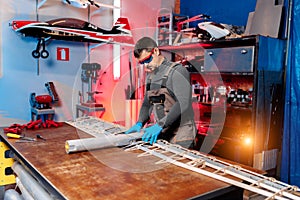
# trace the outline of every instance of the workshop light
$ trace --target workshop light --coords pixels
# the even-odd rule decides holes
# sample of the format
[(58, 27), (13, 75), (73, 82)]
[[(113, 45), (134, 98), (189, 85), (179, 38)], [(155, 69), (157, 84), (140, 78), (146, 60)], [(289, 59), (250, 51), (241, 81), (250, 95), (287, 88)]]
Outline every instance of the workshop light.
[(245, 137), (244, 140), (244, 144), (248, 146), (249, 145), (252, 143), (252, 139), (249, 137)]

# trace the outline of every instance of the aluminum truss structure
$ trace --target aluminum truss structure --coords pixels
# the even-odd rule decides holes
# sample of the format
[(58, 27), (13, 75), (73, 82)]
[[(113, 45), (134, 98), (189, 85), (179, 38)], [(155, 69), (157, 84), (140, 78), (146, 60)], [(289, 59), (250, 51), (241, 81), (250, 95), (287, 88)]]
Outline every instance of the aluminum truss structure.
[(240, 166), (231, 164), (218, 159), (214, 157), (203, 154), (197, 151), (187, 149), (180, 146), (169, 143), (163, 140), (160, 140), (152, 145), (144, 142), (137, 142), (126, 147), (124, 151), (141, 150), (144, 152), (137, 156), (146, 156), (153, 155), (162, 159), (156, 163), (158, 164), (167, 162), (175, 165), (210, 177), (245, 189), (261, 195), (265, 196), (267, 200), (274, 199), (286, 200), (291, 199), (296, 200), (300, 200), (299, 191), (298, 187), (281, 182), (275, 179), (276, 178), (267, 177), (258, 173), (245, 169)]

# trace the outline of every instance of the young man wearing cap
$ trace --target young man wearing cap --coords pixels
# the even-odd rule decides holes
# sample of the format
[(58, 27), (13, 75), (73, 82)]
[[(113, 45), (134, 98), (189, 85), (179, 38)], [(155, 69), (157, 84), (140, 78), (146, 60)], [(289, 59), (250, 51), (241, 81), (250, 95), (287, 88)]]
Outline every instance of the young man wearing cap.
[(148, 37), (144, 37), (137, 41), (134, 50), (134, 55), (140, 65), (144, 65), (144, 68), (147, 73), (144, 99), (140, 111), (137, 123), (124, 133), (139, 132), (149, 120), (152, 113), (155, 119), (154, 125), (149, 126), (143, 129), (144, 133), (142, 137), (142, 140), (151, 144), (155, 143), (159, 139), (163, 139), (175, 144), (178, 144), (186, 148), (193, 148), (196, 131), (194, 119), (194, 113), (192, 107), (190, 77), (189, 72), (180, 64), (169, 61), (162, 55), (155, 41)]

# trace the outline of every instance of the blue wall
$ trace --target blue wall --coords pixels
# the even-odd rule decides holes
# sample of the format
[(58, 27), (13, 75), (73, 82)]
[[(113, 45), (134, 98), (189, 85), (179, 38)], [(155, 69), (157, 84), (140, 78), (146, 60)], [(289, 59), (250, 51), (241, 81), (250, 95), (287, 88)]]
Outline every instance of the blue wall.
[(216, 21), (214, 22), (229, 24), (241, 26), (246, 26), (249, 12), (255, 11), (256, 0), (212, 0), (208, 1), (194, 0), (181, 0), (181, 6), (180, 10), (181, 14), (190, 16), (190, 17), (201, 14), (205, 14), (211, 16), (212, 21)]

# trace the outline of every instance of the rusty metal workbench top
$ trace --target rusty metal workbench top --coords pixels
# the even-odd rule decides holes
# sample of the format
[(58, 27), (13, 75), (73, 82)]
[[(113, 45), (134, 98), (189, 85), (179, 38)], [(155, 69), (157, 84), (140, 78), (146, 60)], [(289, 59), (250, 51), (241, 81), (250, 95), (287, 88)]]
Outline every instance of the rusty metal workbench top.
[[(24, 134), (28, 137), (35, 137), (37, 133), (48, 140), (43, 141), (39, 139), (35, 142), (25, 142), (19, 143), (15, 141), (18, 139), (8, 139), (5, 134), (1, 131), (0, 139), (14, 152), (16, 156), (31, 172), (48, 191), (57, 199), (83, 200), (92, 199), (94, 200), (99, 199), (144, 199), (199, 199), (216, 198), (227, 193), (238, 191), (238, 197), (235, 199), (239, 199), (243, 191), (236, 187), (191, 171), (176, 166), (171, 164), (154, 164), (159, 159), (153, 156), (141, 157), (137, 157), (138, 152), (126, 152), (121, 148), (110, 148), (93, 151), (70, 154), (65, 153), (65, 141), (89, 136), (83, 132), (77, 130), (68, 124), (62, 126), (57, 128), (45, 128), (37, 130), (26, 130)], [(230, 199), (234, 199), (233, 195)]]

